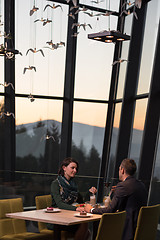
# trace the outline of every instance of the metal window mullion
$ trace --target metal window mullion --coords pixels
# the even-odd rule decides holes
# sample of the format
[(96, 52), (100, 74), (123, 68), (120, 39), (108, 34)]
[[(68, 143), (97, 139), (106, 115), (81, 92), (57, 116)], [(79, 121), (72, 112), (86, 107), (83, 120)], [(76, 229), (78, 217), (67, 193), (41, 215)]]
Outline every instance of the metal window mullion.
[[(5, 153), (4, 166), (4, 170), (11, 171), (13, 174), (15, 170), (15, 160), (16, 156), (15, 149), (15, 119), (11, 116), (9, 117), (5, 116), (5, 139), (4, 137), (5, 145)], [(9, 32), (11, 36), (11, 39), (5, 39), (5, 42), (7, 42), (7, 47), (10, 48), (14, 48), (15, 44), (15, 1), (13, 0), (5, 0), (4, 3), (4, 31), (6, 32), (6, 36)], [(5, 71), (4, 76), (4, 81), (8, 83), (9, 82), (13, 84), (14, 87), (15, 85), (15, 61), (13, 57), (12, 60), (5, 58), (4, 71)], [(8, 87), (9, 88), (5, 88), (5, 112), (12, 112), (15, 116), (15, 92), (12, 88)], [(8, 176), (9, 175), (5, 174), (5, 177), (9, 178), (13, 176), (12, 175)]]
[(156, 158), (156, 154), (155, 154), (159, 131), (157, 130), (159, 129), (160, 115), (160, 69), (159, 65), (160, 61), (160, 24), (159, 22), (159, 26), (157, 38), (157, 43), (155, 53), (151, 83), (150, 92), (148, 102), (144, 132), (142, 141), (142, 145), (140, 157), (139, 169), (138, 174), (138, 178), (142, 180), (145, 184), (148, 189), (149, 189), (150, 182), (152, 177), (152, 174)]
[[(73, 106), (74, 86), (75, 71), (76, 59), (76, 53), (77, 37), (73, 37), (73, 35), (77, 32), (77, 28), (75, 26), (72, 30), (72, 24), (74, 23), (78, 23), (78, 14), (76, 14), (74, 20), (72, 17), (68, 17), (68, 25), (67, 44), (66, 55), (65, 76), (64, 91), (63, 112), (62, 122), (61, 139), (61, 145), (60, 158), (61, 162), (65, 157), (67, 157), (71, 155), (72, 133), (72, 128), (73, 110)], [(70, 9), (68, 12), (70, 13)]]
[(116, 158), (115, 171), (114, 178), (118, 178), (118, 168), (122, 160), (128, 156), (130, 144), (131, 135), (133, 126), (133, 122), (135, 106), (135, 97), (136, 95), (139, 76), (139, 72), (141, 59), (143, 40), (144, 35), (145, 21), (147, 6), (147, 4), (142, 4), (142, 5), (141, 9), (136, 9), (137, 17), (138, 15), (138, 21), (133, 15), (133, 21), (131, 37), (129, 52), (128, 62), (126, 75), (124, 93), (123, 97), (121, 115), (119, 131), (117, 146), (116, 154)]

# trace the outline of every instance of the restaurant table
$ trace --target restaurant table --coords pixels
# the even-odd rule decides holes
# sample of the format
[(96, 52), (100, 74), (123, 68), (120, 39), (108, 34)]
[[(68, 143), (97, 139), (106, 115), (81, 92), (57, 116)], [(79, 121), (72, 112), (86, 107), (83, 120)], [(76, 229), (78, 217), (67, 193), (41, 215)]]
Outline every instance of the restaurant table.
[[(40, 210), (24, 211), (23, 212), (9, 213), (6, 214), (7, 217), (25, 220), (35, 221), (47, 223), (56, 224), (54, 230), (54, 240), (60, 240), (60, 233), (61, 233), (58, 227), (60, 225), (70, 226), (72, 225), (91, 222), (98, 221), (101, 219), (102, 215), (94, 214), (89, 214), (91, 215), (87, 217), (79, 216), (75, 216), (76, 213), (76, 215), (80, 212), (67, 210), (60, 209), (59, 211), (50, 213), (47, 212), (43, 209)], [(95, 237), (95, 234), (92, 235)]]

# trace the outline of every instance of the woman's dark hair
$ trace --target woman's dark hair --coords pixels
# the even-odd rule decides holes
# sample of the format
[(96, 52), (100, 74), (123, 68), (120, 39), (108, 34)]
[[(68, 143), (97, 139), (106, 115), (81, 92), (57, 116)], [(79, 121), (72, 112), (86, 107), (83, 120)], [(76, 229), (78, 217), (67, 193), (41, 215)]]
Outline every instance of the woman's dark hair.
[(121, 167), (125, 169), (126, 173), (131, 176), (133, 176), (135, 173), (137, 169), (137, 167), (135, 161), (132, 159), (127, 158), (123, 160), (121, 164)]
[(65, 158), (62, 162), (59, 169), (58, 174), (59, 175), (65, 176), (64, 175), (64, 173), (63, 166), (67, 167), (69, 164), (73, 162), (76, 163), (77, 167), (77, 173), (79, 168), (79, 163), (77, 162), (78, 161), (73, 158), (69, 157), (67, 158)]

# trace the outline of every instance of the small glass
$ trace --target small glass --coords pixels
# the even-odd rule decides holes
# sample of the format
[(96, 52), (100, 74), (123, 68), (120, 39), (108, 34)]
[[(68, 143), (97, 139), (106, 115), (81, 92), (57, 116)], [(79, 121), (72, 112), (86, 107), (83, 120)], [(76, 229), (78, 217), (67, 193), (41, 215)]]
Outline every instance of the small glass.
[(93, 207), (96, 203), (96, 196), (94, 194), (90, 196), (90, 203)]

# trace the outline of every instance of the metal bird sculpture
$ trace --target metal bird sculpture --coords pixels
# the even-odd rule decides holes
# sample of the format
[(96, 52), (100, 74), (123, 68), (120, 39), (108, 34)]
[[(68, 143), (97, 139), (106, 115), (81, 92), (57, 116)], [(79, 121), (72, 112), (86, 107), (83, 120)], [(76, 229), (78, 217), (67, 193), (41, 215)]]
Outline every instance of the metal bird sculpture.
[(67, 1), (68, 4), (70, 1), (72, 1), (73, 5), (76, 6), (77, 6), (77, 0), (68, 0)]
[(131, 14), (130, 10), (123, 10), (120, 15), (120, 18), (123, 14), (127, 15), (130, 15)]
[(4, 86), (5, 87), (11, 86), (14, 91), (14, 87), (12, 83), (9, 83), (5, 82), (4, 84), (0, 83), (0, 85)]
[(84, 27), (83, 28), (86, 32), (86, 27), (89, 26), (92, 30), (92, 26), (89, 24), (83, 23), (85, 24), (80, 24), (80, 27)]
[(47, 46), (43, 48), (47, 48), (51, 50), (54, 50), (60, 47), (58, 43), (56, 44), (52, 43), (51, 47), (50, 47)]
[(140, 9), (142, 4), (142, 0), (135, 0), (135, 1), (134, 5), (138, 8)]
[(73, 17), (71, 18), (75, 19), (75, 15), (74, 17), (73, 13), (69, 13), (68, 16)]
[(77, 6), (72, 6), (70, 9), (71, 12), (74, 8), (75, 9), (79, 8), (78, 4)]
[(135, 5), (134, 7), (133, 14), (138, 21), (138, 17), (137, 14), (135, 10)]
[(86, 14), (91, 17), (99, 16), (99, 14), (93, 14), (93, 12), (89, 13), (88, 12), (84, 12), (84, 14)]
[(72, 26), (72, 30), (76, 25), (76, 27), (80, 27), (81, 24), (79, 23), (73, 23)]
[(83, 8), (82, 9), (78, 8), (80, 9), (76, 9), (78, 10), (74, 13), (77, 14), (82, 11), (84, 12), (88, 10), (89, 9), (83, 6)]
[(44, 58), (45, 56), (42, 49), (36, 50), (36, 48), (31, 49), (33, 48), (31, 48), (27, 50), (26, 55), (27, 55), (29, 51), (30, 51), (34, 53), (40, 52)]
[(0, 18), (0, 26), (3, 26), (4, 24), (1, 20)]
[(109, 16), (113, 14), (115, 12), (113, 11), (107, 11), (104, 13), (100, 13), (96, 15), (98, 16)]
[(51, 23), (52, 21), (53, 20), (49, 20), (48, 18), (43, 22), (43, 26), (44, 26), (48, 23)]
[(104, 1), (102, 0), (93, 1), (95, 0), (91, 1), (93, 3), (98, 4)]
[(32, 102), (36, 101), (35, 100), (35, 99), (31, 93), (30, 94), (28, 97), (28, 99)]
[(52, 40), (50, 41), (45, 42), (49, 45), (53, 45), (53, 41)]
[(126, 62), (124, 61), (128, 62), (128, 60), (124, 59), (120, 59), (115, 61), (114, 61), (112, 65), (112, 66), (117, 64), (119, 63)]
[(123, 9), (126, 5), (130, 6), (134, 5), (134, 2), (131, 3), (131, 1), (127, 2), (124, 2), (122, 5), (121, 9), (123, 10)]
[(48, 134), (43, 136), (42, 137), (40, 140), (40, 141), (45, 140), (53, 139), (51, 140), (55, 141), (55, 139), (53, 136), (49, 136)]
[(60, 41), (60, 43), (58, 43), (58, 45), (63, 46), (65, 46), (65, 42)]
[(30, 15), (31, 17), (34, 13), (35, 12), (39, 10), (39, 8), (37, 7), (35, 7), (35, 4), (32, 9), (30, 11)]
[(80, 32), (77, 32), (72, 35), (70, 36), (74, 37), (77, 37), (79, 33)]
[(23, 73), (24, 75), (26, 71), (27, 70), (34, 70), (36, 73), (36, 67), (32, 66), (28, 66), (30, 67), (25, 67)]
[(61, 5), (57, 5), (53, 3), (52, 7), (50, 4), (48, 4), (46, 5), (43, 11), (44, 11), (49, 7), (53, 9), (55, 9), (59, 7), (60, 7), (63, 12), (62, 6)]
[(41, 19), (37, 19), (33, 22), (35, 23), (39, 21), (42, 22), (46, 21), (46, 19), (42, 18)]
[(2, 111), (0, 118), (4, 117), (5, 116), (10, 117), (11, 115), (14, 119), (15, 117), (14, 113), (6, 112), (7, 113), (3, 112)]

